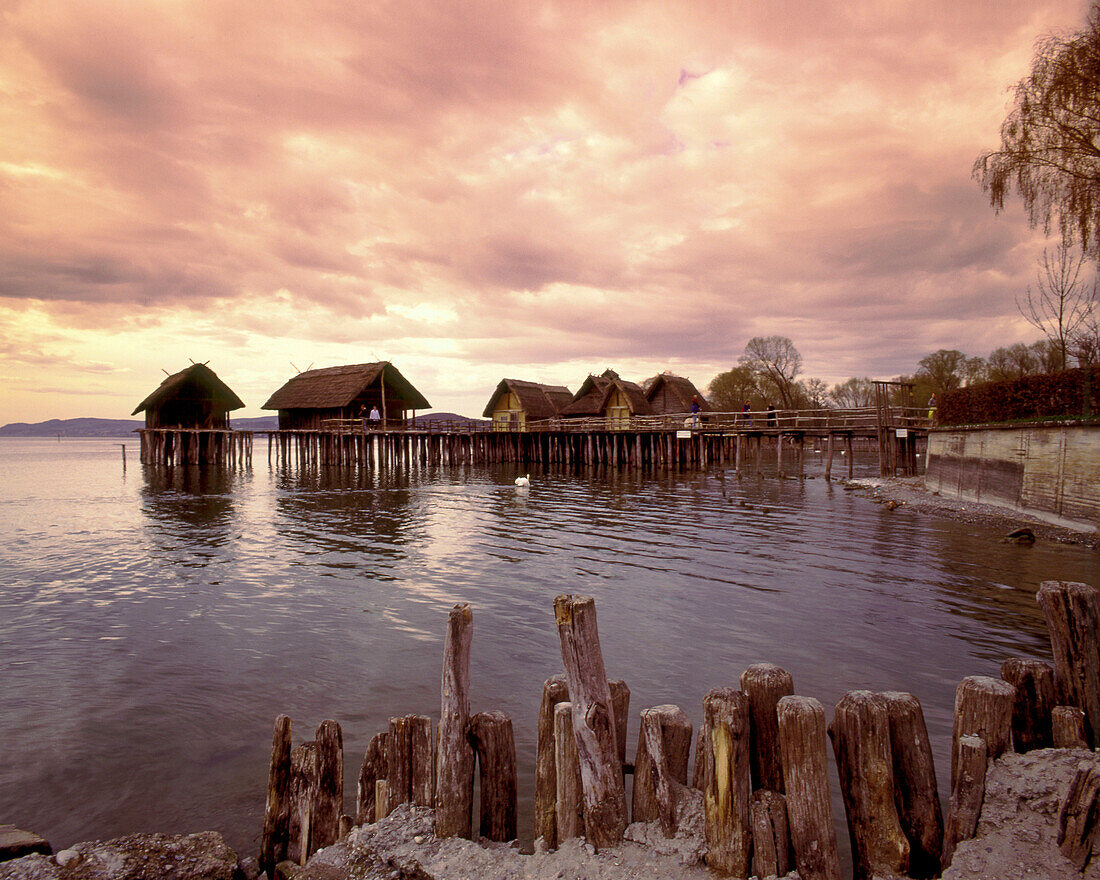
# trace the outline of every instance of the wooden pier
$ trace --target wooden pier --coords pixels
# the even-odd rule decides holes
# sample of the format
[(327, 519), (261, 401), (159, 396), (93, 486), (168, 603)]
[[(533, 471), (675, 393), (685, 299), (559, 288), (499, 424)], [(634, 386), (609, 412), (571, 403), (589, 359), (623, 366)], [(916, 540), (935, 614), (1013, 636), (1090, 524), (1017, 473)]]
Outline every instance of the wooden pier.
[(252, 466), (253, 432), (221, 429), (165, 428), (146, 428), (137, 430), (140, 440), (140, 459), (142, 463), (161, 466), (218, 464), (232, 466)]

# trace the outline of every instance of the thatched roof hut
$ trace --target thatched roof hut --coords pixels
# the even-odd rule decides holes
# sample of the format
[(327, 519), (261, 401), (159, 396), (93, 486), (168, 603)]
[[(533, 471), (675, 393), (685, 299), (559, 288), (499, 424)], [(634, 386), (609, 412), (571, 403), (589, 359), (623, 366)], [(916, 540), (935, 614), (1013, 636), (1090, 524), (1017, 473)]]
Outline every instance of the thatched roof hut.
[(135, 408), (132, 415), (145, 411), (146, 428), (188, 428), (225, 429), (229, 427), (229, 413), (246, 405), (206, 364), (200, 363), (168, 376), (152, 393)]
[(407, 418), (407, 412), (430, 408), (428, 401), (389, 361), (311, 370), (298, 374), (272, 395), (262, 408), (278, 411), (280, 429), (320, 429), (325, 421), (335, 419), (358, 419), (373, 407), (377, 407), (387, 424), (403, 423)]
[(690, 412), (693, 398), (698, 400), (700, 411), (708, 412), (712, 409), (705, 397), (689, 379), (665, 371), (646, 383), (646, 397), (654, 414), (678, 414)]
[(561, 416), (567, 418), (598, 417), (603, 416), (619, 419), (633, 415), (649, 415), (652, 411), (643, 390), (638, 384), (624, 380), (614, 370), (608, 369), (599, 376), (589, 375), (569, 404), (562, 409)]
[(494, 428), (501, 430), (523, 430), (528, 421), (542, 420), (557, 417), (563, 408), (572, 401), (573, 396), (567, 387), (513, 379), (501, 379), (485, 408), (483, 416), (493, 420)]

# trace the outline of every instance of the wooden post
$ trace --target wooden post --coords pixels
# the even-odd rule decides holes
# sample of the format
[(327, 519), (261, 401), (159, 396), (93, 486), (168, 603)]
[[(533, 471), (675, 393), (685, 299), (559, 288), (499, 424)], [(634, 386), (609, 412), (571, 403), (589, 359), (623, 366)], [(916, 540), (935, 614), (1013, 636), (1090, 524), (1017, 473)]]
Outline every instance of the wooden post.
[(777, 433), (776, 438), (776, 467), (777, 477), (781, 478), (784, 476), (783, 461), (783, 436), (781, 433)]
[(433, 800), (433, 755), (431, 719), (426, 715), (413, 715), (406, 716), (410, 731), (410, 769), (409, 773), (410, 791), (410, 802), (418, 806), (431, 807)]
[(374, 822), (380, 821), (389, 815), (389, 799), (388, 784), (387, 780), (383, 778), (379, 778), (375, 784), (375, 813)]
[(472, 830), (474, 752), (467, 736), (469, 721), (469, 664), (472, 635), (472, 612), (469, 604), (458, 604), (450, 611), (445, 643), (441, 688), (441, 707), (438, 738), (435, 808), (436, 814), (436, 835), (441, 838), (456, 836), (469, 838)]
[(565, 700), (554, 707), (554, 739), (556, 778), (555, 799), (557, 844), (581, 835), (583, 828), (583, 791), (578, 751), (573, 729), (572, 704)]
[(338, 723), (332, 720), (324, 720), (318, 728), (316, 734), (318, 765), (317, 802), (311, 832), (311, 843), (314, 850), (335, 844), (339, 837), (339, 825), (343, 810), (343, 798), (344, 790), (342, 732)]
[(984, 740), (989, 760), (994, 760), (1005, 752), (1012, 750), (1012, 714), (1015, 701), (1015, 688), (1005, 681), (985, 676), (970, 676), (963, 679), (957, 687), (955, 698), (952, 751), (952, 789), (956, 785), (959, 760), (959, 742), (961, 737), (972, 734), (979, 736)]
[(848, 464), (848, 478), (850, 481), (853, 477), (854, 462), (853, 449), (853, 439), (851, 434), (848, 434), (846, 438), (846, 444)]
[(1080, 763), (1070, 786), (1059, 814), (1057, 842), (1062, 853), (1078, 871), (1084, 871), (1092, 853), (1100, 806), (1100, 766), (1095, 760)]
[(812, 698), (797, 696), (782, 697), (777, 706), (779, 737), (791, 840), (795, 855), (795, 866), (802, 880), (840, 880), (839, 856), (831, 806), (827, 770), (825, 713), (821, 703)]
[(754, 793), (751, 806), (753, 841), (752, 873), (759, 878), (772, 877), (785, 877), (791, 869), (790, 851), (791, 847), (787, 815), (786, 798), (776, 791), (762, 789)]
[(269, 877), (274, 877), (274, 866), (287, 858), (288, 832), (288, 813), (290, 789), (291, 721), (288, 716), (281, 714), (275, 718), (267, 795), (259, 858), (260, 871), (267, 871)]
[(559, 595), (554, 604), (565, 672), (572, 705), (573, 725), (581, 769), (585, 811), (586, 840), (597, 849), (619, 843), (626, 826), (625, 791), (620, 761), (610, 689), (608, 684), (598, 636), (594, 600), (590, 597)]
[(1051, 716), (1055, 703), (1054, 671), (1048, 664), (1038, 660), (1013, 658), (1004, 660), (1001, 667), (1001, 677), (1016, 688), (1012, 720), (1013, 738), (1015, 750), (1022, 753), (1033, 749), (1050, 747), (1052, 743)]
[(848, 692), (838, 703), (828, 731), (833, 743), (850, 835), (855, 880), (868, 880), (876, 874), (901, 875), (908, 874), (910, 847), (897, 815), (894, 799), (893, 759), (891, 750), (889, 724), (884, 700), (866, 689)]
[(973, 837), (976, 830), (984, 796), (988, 754), (985, 741), (979, 736), (965, 734), (959, 741), (958, 775), (950, 802), (945, 828), (942, 864), (944, 871), (950, 866), (958, 843)]
[(307, 742), (293, 749), (291, 753), (291, 776), (287, 858), (294, 863), (304, 865), (313, 851), (311, 834), (317, 799), (318, 765), (317, 742)]
[(515, 744), (511, 719), (501, 711), (476, 713), (470, 719), (470, 734), (476, 751), (480, 774), (480, 835), (490, 840), (504, 842), (514, 840), (517, 835), (517, 780)]
[(779, 792), (783, 792), (783, 782), (778, 740), (778, 723), (776, 707), (780, 698), (794, 694), (792, 676), (780, 667), (769, 663), (757, 663), (748, 667), (741, 675), (740, 684), (748, 702), (751, 726), (751, 764), (753, 789), (766, 789)]
[(831, 480), (831, 475), (834, 453), (834, 435), (831, 431), (827, 436), (827, 454), (826, 461), (825, 478), (827, 481)]
[(657, 725), (661, 735), (664, 767), (656, 766), (645, 735), (639, 735), (637, 751), (634, 766), (631, 820), (635, 822), (645, 822), (660, 818), (661, 814), (658, 799), (656, 774), (665, 774), (677, 783), (686, 786), (688, 761), (692, 737), (692, 724), (683, 711), (675, 705), (661, 705), (642, 712), (643, 727), (647, 718), (651, 719), (649, 723)]
[(410, 801), (411, 733), (407, 717), (390, 717), (389, 722), (389, 734), (387, 740), (387, 783), (389, 802), (387, 813), (391, 812), (399, 805)]
[(357, 783), (356, 824), (360, 825), (375, 821), (375, 793), (377, 780), (388, 778), (387, 756), (388, 750), (388, 731), (376, 735), (371, 739), (366, 750)]
[(710, 738), (706, 759), (704, 796), (706, 842), (709, 849), (705, 857), (708, 866), (720, 872), (744, 878), (748, 878), (751, 867), (752, 832), (750, 806), (751, 796), (751, 779), (749, 753), (750, 720), (747, 701), (740, 691), (730, 688), (714, 688), (704, 697), (704, 713)]
[(1100, 599), (1096, 590), (1087, 584), (1061, 581), (1047, 581), (1042, 583), (1037, 595), (1037, 600), (1047, 624), (1050, 635), (1054, 660), (1055, 682), (1061, 704), (1076, 706), (1086, 711), (1088, 741), (1095, 744), (1100, 725), (1100, 643), (1097, 632), (1100, 621)]
[(1084, 711), (1076, 707), (1059, 706), (1052, 709), (1052, 745), (1056, 748), (1075, 748), (1088, 749), (1088, 745), (1086, 733), (1086, 719)]
[(620, 679), (615, 679), (608, 682), (611, 697), (612, 711), (615, 724), (616, 738), (620, 770), (626, 759), (626, 749), (627, 729), (629, 718), (630, 690), (625, 681)]
[(939, 877), (943, 838), (943, 816), (938, 791), (932, 751), (920, 701), (909, 693), (887, 692), (880, 695), (884, 701), (890, 729), (890, 739), (894, 773), (895, 797), (901, 826), (910, 844), (910, 876), (921, 878)]
[(534, 836), (536, 840), (542, 839), (547, 849), (557, 848), (556, 803), (556, 771), (554, 745), (554, 712), (557, 704), (568, 700), (568, 691), (564, 675), (556, 675), (544, 682), (537, 724), (536, 769), (534, 815)]

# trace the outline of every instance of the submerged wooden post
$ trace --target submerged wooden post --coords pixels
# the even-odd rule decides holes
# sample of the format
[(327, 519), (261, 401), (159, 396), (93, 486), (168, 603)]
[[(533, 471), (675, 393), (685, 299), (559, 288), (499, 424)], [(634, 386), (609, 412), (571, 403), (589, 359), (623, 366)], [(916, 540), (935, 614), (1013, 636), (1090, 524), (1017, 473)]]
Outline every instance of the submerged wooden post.
[(1054, 672), (1050, 664), (1037, 660), (1013, 658), (1004, 660), (1001, 667), (1001, 677), (1016, 688), (1012, 719), (1013, 738), (1015, 751), (1023, 753), (1033, 749), (1050, 747), (1052, 743), (1051, 714), (1056, 702), (1055, 697)]
[(480, 835), (490, 840), (504, 842), (514, 840), (517, 835), (517, 778), (515, 744), (511, 719), (501, 711), (476, 713), (470, 719), (470, 735), (476, 750), (480, 776)]
[(1079, 764), (1059, 813), (1057, 842), (1062, 853), (1079, 872), (1084, 870), (1091, 856), (1100, 808), (1100, 765), (1094, 760)]
[(631, 820), (635, 822), (651, 821), (661, 817), (661, 805), (658, 800), (658, 775), (664, 774), (677, 783), (686, 786), (689, 754), (692, 736), (692, 724), (683, 711), (675, 705), (663, 705), (642, 711), (642, 724), (654, 724), (660, 729), (663, 767), (656, 763), (651, 751), (647, 746), (647, 736), (639, 734), (634, 769)]
[(274, 877), (274, 866), (287, 858), (288, 832), (288, 813), (290, 789), (291, 721), (284, 713), (275, 718), (267, 795), (259, 858), (260, 870), (268, 872), (269, 877)]
[(318, 761), (318, 777), (316, 813), (313, 819), (311, 837), (313, 849), (319, 849), (336, 843), (339, 837), (340, 818), (343, 814), (343, 799), (344, 789), (342, 732), (338, 723), (332, 720), (324, 720), (318, 728), (316, 734)]
[(1100, 625), (1100, 597), (1095, 589), (1084, 583), (1057, 581), (1047, 581), (1042, 583), (1037, 595), (1037, 600), (1047, 624), (1050, 636), (1054, 661), (1055, 680), (1060, 703), (1079, 707), (1085, 711), (1089, 743), (1095, 743), (1100, 726), (1100, 641), (1097, 630)]
[(984, 796), (988, 754), (985, 741), (979, 736), (965, 735), (958, 740), (958, 774), (951, 797), (945, 828), (942, 866), (945, 871), (951, 864), (955, 850), (959, 842), (972, 838), (975, 834)]
[(1076, 707), (1059, 706), (1052, 709), (1052, 743), (1054, 748), (1073, 748), (1088, 749), (1086, 730), (1086, 719), (1084, 711)]
[(778, 727), (791, 840), (795, 855), (795, 867), (802, 880), (840, 880), (839, 856), (831, 806), (827, 770), (825, 713), (821, 703), (812, 698), (797, 696), (782, 697), (777, 706)]
[(775, 791), (763, 789), (754, 793), (751, 806), (753, 841), (752, 873), (759, 878), (772, 877), (785, 877), (791, 869), (790, 851), (791, 847), (785, 796)]
[(1006, 751), (1012, 751), (1012, 714), (1015, 701), (1015, 688), (1006, 681), (985, 676), (968, 676), (961, 681), (957, 688), (955, 697), (952, 751), (952, 789), (956, 784), (959, 759), (959, 742), (962, 736), (976, 735), (982, 738), (986, 747), (989, 760), (994, 760)]
[(469, 665), (472, 634), (472, 612), (468, 603), (454, 605), (448, 617), (441, 685), (441, 708), (438, 734), (435, 808), (436, 835), (442, 838), (456, 836), (470, 838), (472, 822), (474, 752), (468, 738), (469, 714)]
[(357, 783), (356, 820), (357, 825), (374, 822), (376, 813), (375, 802), (376, 782), (380, 779), (387, 779), (388, 775), (387, 759), (388, 749), (388, 731), (376, 735), (371, 739), (365, 752)]
[(784, 791), (778, 737), (777, 704), (781, 698), (794, 694), (792, 676), (785, 670), (771, 663), (757, 663), (748, 667), (741, 675), (740, 684), (748, 703), (751, 727), (751, 764), (753, 789), (766, 789), (779, 792)]
[(705, 859), (708, 866), (722, 873), (747, 879), (751, 868), (752, 831), (750, 806), (751, 796), (751, 778), (749, 752), (749, 711), (747, 701), (741, 692), (732, 688), (714, 688), (704, 697), (704, 711), (710, 742), (706, 757), (704, 797), (705, 813), (705, 831), (708, 850)]
[(568, 691), (564, 675), (556, 675), (544, 682), (537, 723), (536, 765), (534, 815), (534, 836), (536, 840), (541, 838), (548, 849), (557, 848), (556, 801), (556, 770), (554, 744), (554, 713), (556, 705), (568, 700)]
[(908, 873), (910, 846), (899, 821), (894, 800), (894, 778), (889, 723), (884, 700), (866, 689), (848, 692), (837, 704), (833, 720), (828, 729), (834, 748), (851, 841), (854, 876), (857, 880), (868, 880), (876, 874), (901, 875)]
[(554, 707), (554, 739), (556, 778), (555, 799), (557, 845), (566, 840), (581, 836), (583, 829), (583, 807), (584, 799), (579, 758), (573, 729), (572, 704), (568, 701), (562, 701)]
[(893, 763), (896, 805), (901, 826), (910, 844), (910, 876), (920, 878), (939, 877), (943, 838), (943, 814), (938, 792), (933, 756), (921, 705), (918, 699), (910, 693), (886, 692), (881, 695), (885, 705), (890, 729), (890, 740)]
[(599, 641), (594, 600), (590, 597), (559, 595), (554, 603), (564, 666), (571, 701), (574, 733), (581, 767), (585, 814), (584, 818), (587, 841), (598, 849), (620, 842), (626, 826), (625, 790), (621, 768), (611, 696)]

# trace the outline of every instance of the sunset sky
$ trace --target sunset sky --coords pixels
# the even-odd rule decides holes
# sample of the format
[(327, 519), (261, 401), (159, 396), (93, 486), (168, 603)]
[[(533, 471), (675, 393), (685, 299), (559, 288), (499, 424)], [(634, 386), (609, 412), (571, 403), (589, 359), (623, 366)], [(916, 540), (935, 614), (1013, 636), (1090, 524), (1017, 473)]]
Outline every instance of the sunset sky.
[(250, 417), (298, 369), (390, 359), (438, 410), (478, 416), (502, 376), (577, 386), (609, 365), (635, 381), (669, 368), (701, 385), (733, 365), (752, 335), (788, 335), (803, 354), (805, 377), (896, 376), (939, 347), (985, 356), (997, 346), (1038, 337), (1018, 316), (1014, 299), (1033, 280), (1044, 237), (1028, 228), (1018, 201), (997, 217), (970, 174), (977, 154), (995, 147), (1014, 83), (1027, 73), (1037, 36), (1081, 28), (1087, 11), (1084, 0), (765, 0), (666, 2), (336, 2), (0, 0), (0, 362), (4, 371), (0, 423), (86, 416), (125, 418), (168, 372), (205, 360), (245, 401)]

